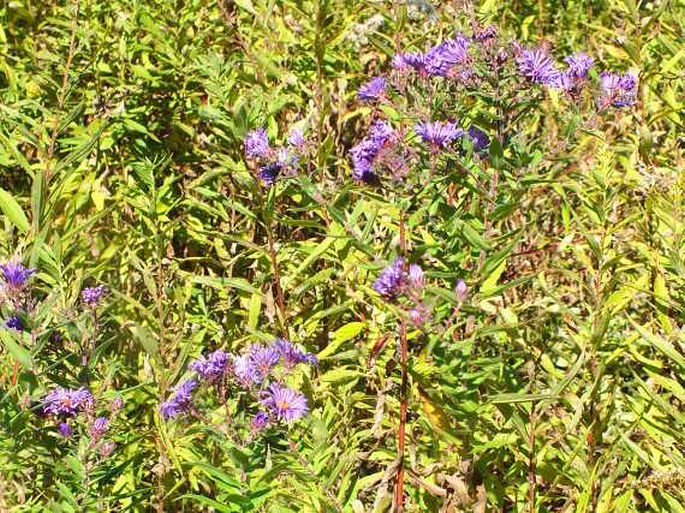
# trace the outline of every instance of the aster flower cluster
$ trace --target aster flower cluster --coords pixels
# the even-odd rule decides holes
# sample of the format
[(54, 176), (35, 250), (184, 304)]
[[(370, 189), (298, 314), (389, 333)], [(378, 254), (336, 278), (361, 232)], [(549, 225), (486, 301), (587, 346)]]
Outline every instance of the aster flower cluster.
[(88, 287), (83, 289), (81, 293), (81, 300), (83, 304), (87, 306), (92, 308), (96, 308), (100, 303), (103, 297), (107, 294), (108, 290), (104, 285), (100, 285), (95, 287)]
[(391, 165), (393, 150), (398, 137), (395, 131), (389, 123), (384, 121), (380, 121), (373, 124), (369, 130), (369, 134), (350, 150), (353, 164), (353, 176), (358, 180), (369, 183), (373, 183), (377, 178), (377, 170), (384, 165)]
[(447, 40), (429, 49), (425, 53), (417, 52), (409, 52), (397, 54), (393, 59), (392, 65), (394, 69), (401, 73), (405, 73), (412, 70), (418, 73), (419, 77), (437, 77), (467, 79), (470, 75), (470, 62), (469, 51), (470, 39), (461, 34), (457, 34), (456, 38)]
[(267, 132), (264, 128), (258, 128), (248, 133), (244, 140), (245, 158), (256, 167), (258, 177), (268, 186), (273, 185), (280, 176), (294, 175), (297, 171), (300, 159), (304, 154), (306, 143), (303, 131), (299, 128), (294, 128), (288, 136), (286, 145), (279, 147), (271, 147)]
[[(96, 416), (97, 405), (94, 397), (90, 391), (84, 387), (73, 389), (57, 387), (44, 396), (41, 402), (40, 413), (46, 417), (55, 418), (57, 431), (63, 438), (69, 438), (73, 435), (75, 427), (81, 425), (90, 440), (90, 447), (98, 450), (99, 455), (106, 457), (110, 455), (115, 446), (114, 442), (104, 440), (104, 436), (110, 431), (111, 419), (104, 415)], [(108, 404), (109, 412), (114, 416), (123, 406), (123, 402), (119, 396)]]
[[(545, 50), (539, 49), (521, 50), (518, 60), (520, 73), (530, 82), (542, 84), (565, 92), (574, 98), (578, 98), (582, 90), (589, 82), (589, 72), (594, 64), (594, 58), (582, 52), (565, 57), (567, 68), (561, 71)], [(610, 105), (617, 108), (635, 105), (636, 101), (637, 89), (637, 77), (630, 73), (623, 74), (604, 71), (600, 74), (600, 87), (599, 104), (601, 109)]]
[(283, 381), (298, 364), (318, 365), (316, 356), (301, 349), (290, 341), (278, 338), (270, 344), (254, 344), (241, 354), (231, 354), (223, 350), (217, 350), (190, 363), (188, 368), (195, 375), (184, 380), (177, 386), (169, 399), (160, 405), (160, 413), (164, 419), (171, 420), (184, 414), (193, 413), (198, 407), (196, 394), (207, 384), (220, 391), (220, 399), (225, 402), (227, 389), (247, 393), (261, 409), (254, 417), (250, 428), (256, 433), (269, 425), (281, 422), (291, 422), (304, 416), (308, 411), (307, 401), (305, 396), (296, 390), (283, 385)]
[(425, 277), (424, 272), (418, 264), (411, 264), (407, 267), (404, 258), (398, 257), (392, 263), (382, 270), (372, 287), (378, 293), (387, 301), (398, 302), (402, 298), (406, 299), (409, 310), (408, 314), (413, 323), (418, 326), (424, 324), (430, 317), (429, 309), (422, 299), (425, 286)]

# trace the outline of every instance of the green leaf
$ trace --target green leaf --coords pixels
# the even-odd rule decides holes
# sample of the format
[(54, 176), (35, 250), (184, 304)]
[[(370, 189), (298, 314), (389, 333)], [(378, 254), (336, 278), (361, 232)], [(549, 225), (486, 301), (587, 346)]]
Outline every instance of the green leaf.
[(11, 223), (16, 226), (19, 231), (23, 233), (27, 232), (30, 226), (29, 222), (21, 207), (12, 196), (12, 195), (0, 187), (0, 207), (3, 211)]

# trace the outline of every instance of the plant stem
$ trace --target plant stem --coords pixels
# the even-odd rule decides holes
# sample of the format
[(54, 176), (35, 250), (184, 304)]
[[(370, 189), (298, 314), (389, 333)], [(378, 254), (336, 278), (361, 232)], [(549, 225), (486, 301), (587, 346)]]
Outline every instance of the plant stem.
[[(398, 434), (398, 467), (396, 477), (395, 495), (394, 499), (395, 509), (396, 513), (402, 513), (404, 510), (404, 474), (405, 452), (406, 426), (406, 421), (408, 402), (408, 352), (406, 319), (403, 317), (400, 322), (400, 330), (399, 334), (400, 342), (401, 376), (400, 401), (400, 410)], [(406, 244), (404, 218), (403, 213), (400, 213), (400, 251), (403, 257), (406, 252)]]

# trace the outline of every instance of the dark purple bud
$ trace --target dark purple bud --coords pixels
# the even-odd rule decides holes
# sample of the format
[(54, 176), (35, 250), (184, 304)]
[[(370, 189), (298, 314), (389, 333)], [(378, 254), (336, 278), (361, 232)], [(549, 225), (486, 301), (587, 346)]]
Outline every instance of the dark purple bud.
[(72, 428), (70, 426), (67, 422), (61, 422), (58, 426), (58, 431), (61, 436), (65, 438), (68, 438), (72, 436), (73, 432)]

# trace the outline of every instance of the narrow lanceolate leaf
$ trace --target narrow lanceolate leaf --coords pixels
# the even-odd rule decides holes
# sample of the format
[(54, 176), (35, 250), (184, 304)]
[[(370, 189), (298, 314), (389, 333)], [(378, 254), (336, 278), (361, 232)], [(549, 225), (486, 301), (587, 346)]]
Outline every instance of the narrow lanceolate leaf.
[(0, 327), (0, 339), (7, 352), (21, 364), (25, 369), (30, 370), (32, 367), (32, 361), (30, 352), (16, 341), (14, 335), (2, 327)]
[(29, 230), (30, 225), (28, 220), (21, 207), (10, 193), (0, 187), (0, 208), (7, 217), (10, 222), (21, 232), (23, 233)]

